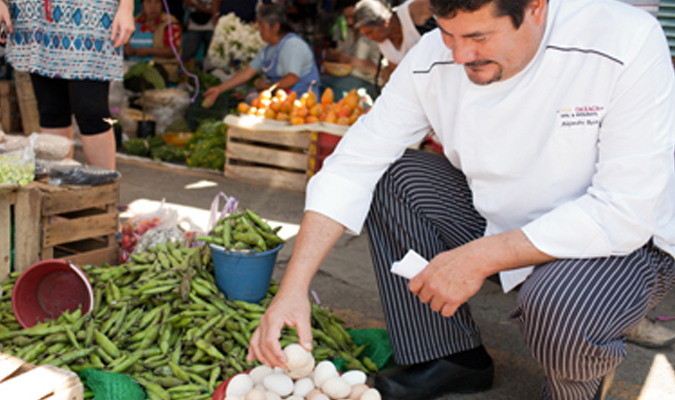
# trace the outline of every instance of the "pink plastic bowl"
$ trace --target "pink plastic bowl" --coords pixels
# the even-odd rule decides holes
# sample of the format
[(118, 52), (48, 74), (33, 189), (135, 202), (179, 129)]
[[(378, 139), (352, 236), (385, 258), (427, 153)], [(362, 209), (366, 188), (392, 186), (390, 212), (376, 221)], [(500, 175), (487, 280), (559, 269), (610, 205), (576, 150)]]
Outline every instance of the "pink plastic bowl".
[(93, 289), (85, 273), (79, 268), (67, 260), (49, 259), (34, 264), (24, 271), (17, 279), (12, 294), (12, 306), (14, 314), (19, 324), (24, 328), (29, 328), (45, 320), (56, 319), (66, 310), (74, 311), (81, 307), (83, 313), (88, 313), (93, 309), (94, 301)]

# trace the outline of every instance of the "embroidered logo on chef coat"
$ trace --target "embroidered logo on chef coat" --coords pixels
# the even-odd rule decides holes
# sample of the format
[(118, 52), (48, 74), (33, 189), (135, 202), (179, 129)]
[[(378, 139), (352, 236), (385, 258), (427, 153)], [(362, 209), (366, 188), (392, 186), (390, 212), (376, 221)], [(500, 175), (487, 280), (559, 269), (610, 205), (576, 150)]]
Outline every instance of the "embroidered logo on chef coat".
[(563, 128), (597, 126), (600, 124), (602, 113), (605, 107), (597, 105), (587, 105), (585, 106), (580, 106), (564, 108), (557, 110), (557, 114), (560, 125), (559, 126)]

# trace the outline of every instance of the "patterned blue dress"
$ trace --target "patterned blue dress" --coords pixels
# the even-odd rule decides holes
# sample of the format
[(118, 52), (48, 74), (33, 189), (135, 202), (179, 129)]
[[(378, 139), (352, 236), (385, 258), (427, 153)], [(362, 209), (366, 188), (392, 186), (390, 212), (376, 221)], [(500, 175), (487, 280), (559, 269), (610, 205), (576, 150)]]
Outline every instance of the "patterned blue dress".
[(52, 78), (58, 78), (74, 80), (121, 80), (123, 72), (123, 56), (122, 47), (115, 49), (111, 40), (112, 24), (118, 8), (118, 0), (10, 0), (10, 11), (15, 31), (9, 38), (7, 48), (7, 59), (16, 70), (34, 73)]

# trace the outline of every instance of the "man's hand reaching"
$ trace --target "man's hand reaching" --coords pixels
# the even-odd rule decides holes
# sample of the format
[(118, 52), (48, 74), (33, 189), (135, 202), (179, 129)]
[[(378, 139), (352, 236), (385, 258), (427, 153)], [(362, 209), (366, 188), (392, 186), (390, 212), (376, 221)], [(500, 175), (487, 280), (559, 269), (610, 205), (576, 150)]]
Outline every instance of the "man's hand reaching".
[(285, 294), (280, 290), (275, 296), (261, 320), (251, 339), (248, 355), (248, 361), (258, 360), (271, 367), (285, 367), (286, 356), (279, 342), (283, 326), (293, 326), (297, 328), (300, 344), (307, 352), (312, 350), (312, 337), (310, 321), (311, 313), (311, 307), (306, 293), (292, 292)]

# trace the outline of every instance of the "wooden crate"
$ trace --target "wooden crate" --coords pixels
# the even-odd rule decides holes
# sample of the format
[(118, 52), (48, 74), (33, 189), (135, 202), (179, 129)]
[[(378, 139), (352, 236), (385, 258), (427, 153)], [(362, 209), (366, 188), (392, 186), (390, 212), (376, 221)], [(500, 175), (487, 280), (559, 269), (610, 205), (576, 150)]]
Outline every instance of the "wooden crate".
[(40, 201), (40, 192), (32, 188), (33, 184), (13, 190), (0, 192), (0, 281), (6, 280), (11, 269), (11, 249), (14, 248), (14, 271), (22, 271), (40, 260), (40, 221), (39, 217)]
[(228, 131), (225, 171), (225, 176), (253, 183), (259, 183), (266, 186), (281, 188), (296, 191), (304, 191), (307, 181), (308, 150), (312, 134), (308, 131), (256, 130), (230, 125)]
[(119, 197), (119, 183), (115, 182), (108, 185), (56, 187), (34, 181), (33, 186), (41, 192), (41, 218), (40, 225), (41, 247), (40, 251), (41, 259), (58, 258), (67, 259), (78, 265), (92, 264), (99, 265), (103, 262), (114, 263), (118, 260), (118, 246), (115, 240), (115, 235), (119, 228), (119, 214), (116, 207)]
[[(118, 246), (115, 240), (115, 235), (119, 227), (119, 214), (115, 206), (119, 200), (119, 182), (98, 186), (76, 186), (58, 187), (39, 182), (33, 182), (26, 186), (0, 195), (0, 281), (4, 280), (11, 271), (10, 253), (12, 237), (14, 244), (14, 271), (22, 271), (38, 261), (51, 258), (67, 259), (78, 265), (110, 263), (116, 263), (118, 259)], [(14, 233), (11, 232), (10, 226), (14, 226)]]
[(15, 357), (0, 353), (0, 399), (25, 400), (83, 400), (83, 385), (76, 373), (49, 365), (35, 366)]

